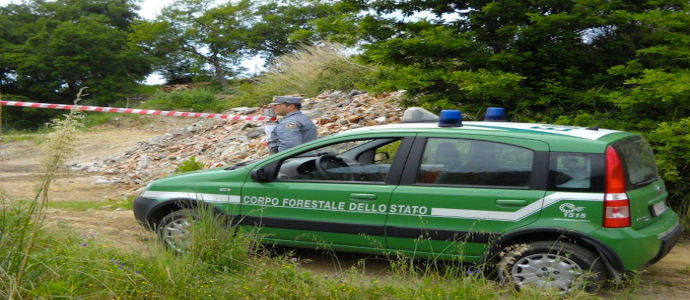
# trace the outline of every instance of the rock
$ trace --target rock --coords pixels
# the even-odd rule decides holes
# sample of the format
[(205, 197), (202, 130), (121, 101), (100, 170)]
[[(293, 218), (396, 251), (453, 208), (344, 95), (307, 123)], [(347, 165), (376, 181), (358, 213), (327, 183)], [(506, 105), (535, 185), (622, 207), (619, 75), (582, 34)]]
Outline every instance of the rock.
[(99, 167), (95, 166), (90, 166), (86, 168), (86, 172), (93, 173), (100, 172), (101, 169)]
[(186, 128), (186, 130), (188, 133), (192, 133), (196, 132), (199, 128), (199, 127), (196, 123)]
[(338, 117), (335, 115), (326, 115), (324, 116), (316, 123), (322, 125), (332, 123), (336, 121), (337, 121)]
[(265, 133), (263, 128), (255, 128), (257, 129), (250, 130), (247, 132), (246, 137), (252, 139), (250, 138), (254, 138), (265, 135)]
[(231, 112), (242, 114), (251, 114), (257, 111), (259, 109), (256, 107), (238, 107), (230, 109)]
[(335, 105), (338, 107), (343, 107), (349, 105), (351, 102), (352, 104), (352, 99), (347, 99), (344, 101), (340, 102)]
[(368, 119), (365, 123), (366, 126), (373, 126), (378, 125), (378, 122), (374, 120), (369, 119), (369, 121)]
[(336, 100), (347, 97), (347, 96), (348, 95), (341, 91), (335, 91), (329, 95), (328, 98), (330, 100)]
[(138, 166), (140, 169), (144, 169), (148, 167), (149, 165), (149, 161), (148, 156), (144, 155), (143, 155), (140, 160), (138, 164)]
[(313, 109), (311, 110), (303, 110), (302, 113), (311, 119), (315, 119), (323, 116), (326, 113), (322, 110), (317, 109)]
[(348, 93), (347, 98), (351, 98), (358, 95), (360, 95), (366, 93), (358, 90), (353, 90)]

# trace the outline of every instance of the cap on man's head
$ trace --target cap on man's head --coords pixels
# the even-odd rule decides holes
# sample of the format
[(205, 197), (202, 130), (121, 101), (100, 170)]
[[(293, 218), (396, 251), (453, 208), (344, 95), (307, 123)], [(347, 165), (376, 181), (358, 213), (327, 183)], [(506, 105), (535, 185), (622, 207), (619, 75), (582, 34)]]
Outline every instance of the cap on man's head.
[(298, 104), (300, 103), (302, 99), (301, 97), (289, 96), (277, 96), (273, 98), (273, 102), (272, 102), (268, 105), (287, 104)]

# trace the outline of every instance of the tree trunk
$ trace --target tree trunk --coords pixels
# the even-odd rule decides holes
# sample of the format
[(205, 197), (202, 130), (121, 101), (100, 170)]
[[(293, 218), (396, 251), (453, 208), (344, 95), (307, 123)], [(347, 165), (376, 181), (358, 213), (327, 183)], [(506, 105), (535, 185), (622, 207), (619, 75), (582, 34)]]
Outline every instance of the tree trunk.
[(225, 73), (222, 65), (217, 58), (213, 58), (209, 60), (214, 67), (215, 69), (215, 76), (219, 83), (221, 87), (221, 90), (224, 91), (227, 89), (227, 81), (225, 77)]

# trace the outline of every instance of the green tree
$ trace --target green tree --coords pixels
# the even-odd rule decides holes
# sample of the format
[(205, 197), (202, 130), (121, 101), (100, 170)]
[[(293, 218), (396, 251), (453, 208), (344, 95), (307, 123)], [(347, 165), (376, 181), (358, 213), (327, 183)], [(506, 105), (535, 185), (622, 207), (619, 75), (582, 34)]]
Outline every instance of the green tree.
[[(367, 63), (382, 64), (382, 70), (378, 73), (379, 89), (407, 89), (411, 98), (410, 103), (418, 103), (437, 109), (460, 105), (472, 111), (488, 105), (503, 105), (513, 112), (517, 109), (530, 113), (512, 114), (517, 119), (546, 119), (555, 114), (609, 107), (609, 102), (591, 91), (605, 92), (620, 85), (623, 80), (609, 75), (607, 71), (610, 67), (624, 63), (640, 49), (647, 45), (647, 29), (631, 19), (631, 14), (640, 13), (656, 7), (667, 7), (669, 3), (637, 1), (580, 0), (568, 1), (533, 0), (495, 1), (484, 0), (464, 1), (441, 1), (345, 0), (349, 8), (358, 8), (358, 12), (344, 12), (340, 19), (348, 18), (356, 23), (347, 31), (357, 36), (356, 41), (365, 41), (363, 57)], [(316, 29), (324, 33), (340, 33), (337, 28), (322, 26)]]
[(646, 135), (654, 147), (659, 162), (660, 172), (667, 182), (673, 203), (677, 206), (684, 206), (690, 216), (690, 140), (690, 4), (686, 1), (679, 1), (664, 8), (657, 8), (641, 13), (631, 14), (630, 18), (647, 28), (648, 47), (637, 50), (635, 56), (626, 63), (610, 68), (609, 73), (625, 80), (618, 90), (612, 92), (607, 96), (611, 102), (618, 105), (617, 117), (627, 129), (638, 131)]
[(212, 75), (219, 83), (224, 91), (227, 87), (227, 78), (232, 76), (242, 71), (240, 63), (246, 52), (246, 45), (247, 21), (251, 16), (250, 1), (244, 0), (235, 3), (229, 2), (216, 5), (214, 0), (179, 0), (164, 9), (161, 15), (154, 22), (138, 24), (135, 41), (142, 47), (151, 52), (159, 54), (158, 68), (166, 75), (175, 75), (181, 73), (203, 72)]
[[(319, 0), (293, 1), (269, 0), (256, 3), (252, 13), (254, 17), (250, 20), (249, 30), (246, 36), (247, 46), (251, 54), (263, 56), (266, 60), (267, 66), (275, 57), (294, 52), (298, 47), (310, 45), (323, 39), (320, 35), (315, 34), (316, 22), (323, 22), (330, 16), (338, 14), (341, 10), (338, 3), (332, 5), (326, 1)], [(352, 23), (339, 23), (345, 26)]]
[(364, 50), (362, 58), (367, 63), (381, 65), (375, 76), (379, 90), (404, 89), (408, 91), (407, 105), (421, 105), (435, 110), (458, 107), (475, 116), (488, 106), (500, 105), (507, 108), (512, 119), (528, 121), (564, 123), (591, 126), (602, 122), (605, 127), (635, 131), (645, 134), (654, 146), (658, 156), (661, 173), (668, 183), (675, 205), (690, 198), (690, 174), (687, 124), (690, 113), (690, 3), (679, 0), (642, 0), (638, 1), (582, 0), (561, 1), (541, 0), (400, 1), (390, 0), (343, 0), (350, 7), (329, 18), (349, 21), (347, 26), (334, 27), (316, 20), (316, 33), (336, 39), (348, 36), (353, 43), (360, 43)]
[[(9, 5), (0, 8), (0, 63), (0, 88), (6, 93), (44, 102), (70, 103), (80, 88), (89, 86), (89, 99), (93, 104), (102, 105), (123, 99), (127, 92), (133, 89), (150, 71), (150, 61), (143, 53), (129, 43), (129, 23), (136, 17), (134, 1), (120, 0), (115, 1), (95, 0), (60, 0), (52, 2), (34, 0), (15, 5)], [(5, 118), (11, 125), (13, 120), (19, 120), (37, 127), (53, 112), (34, 112), (15, 109), (6, 109)]]

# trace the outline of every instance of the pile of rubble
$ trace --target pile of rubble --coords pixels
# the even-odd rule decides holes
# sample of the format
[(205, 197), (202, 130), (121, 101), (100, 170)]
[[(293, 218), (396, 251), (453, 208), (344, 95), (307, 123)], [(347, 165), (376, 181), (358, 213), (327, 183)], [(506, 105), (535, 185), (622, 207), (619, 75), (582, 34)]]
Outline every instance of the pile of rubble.
[[(176, 132), (168, 133), (138, 144), (121, 154), (101, 160), (80, 163), (71, 165), (72, 169), (104, 175), (97, 183), (114, 183), (131, 185), (136, 189), (154, 179), (163, 177), (174, 172), (179, 164), (193, 156), (207, 167), (216, 167), (233, 164), (243, 161), (259, 159), (269, 155), (265, 142), (264, 123), (230, 120), (203, 120)], [(313, 120), (318, 129), (318, 136), (322, 137), (342, 131), (361, 127), (400, 122), (404, 110), (398, 105), (402, 92), (387, 93), (375, 95), (354, 91), (347, 93), (336, 91), (303, 100), (302, 112)], [(225, 113), (246, 115), (259, 114), (268, 107), (256, 108), (239, 107)]]

